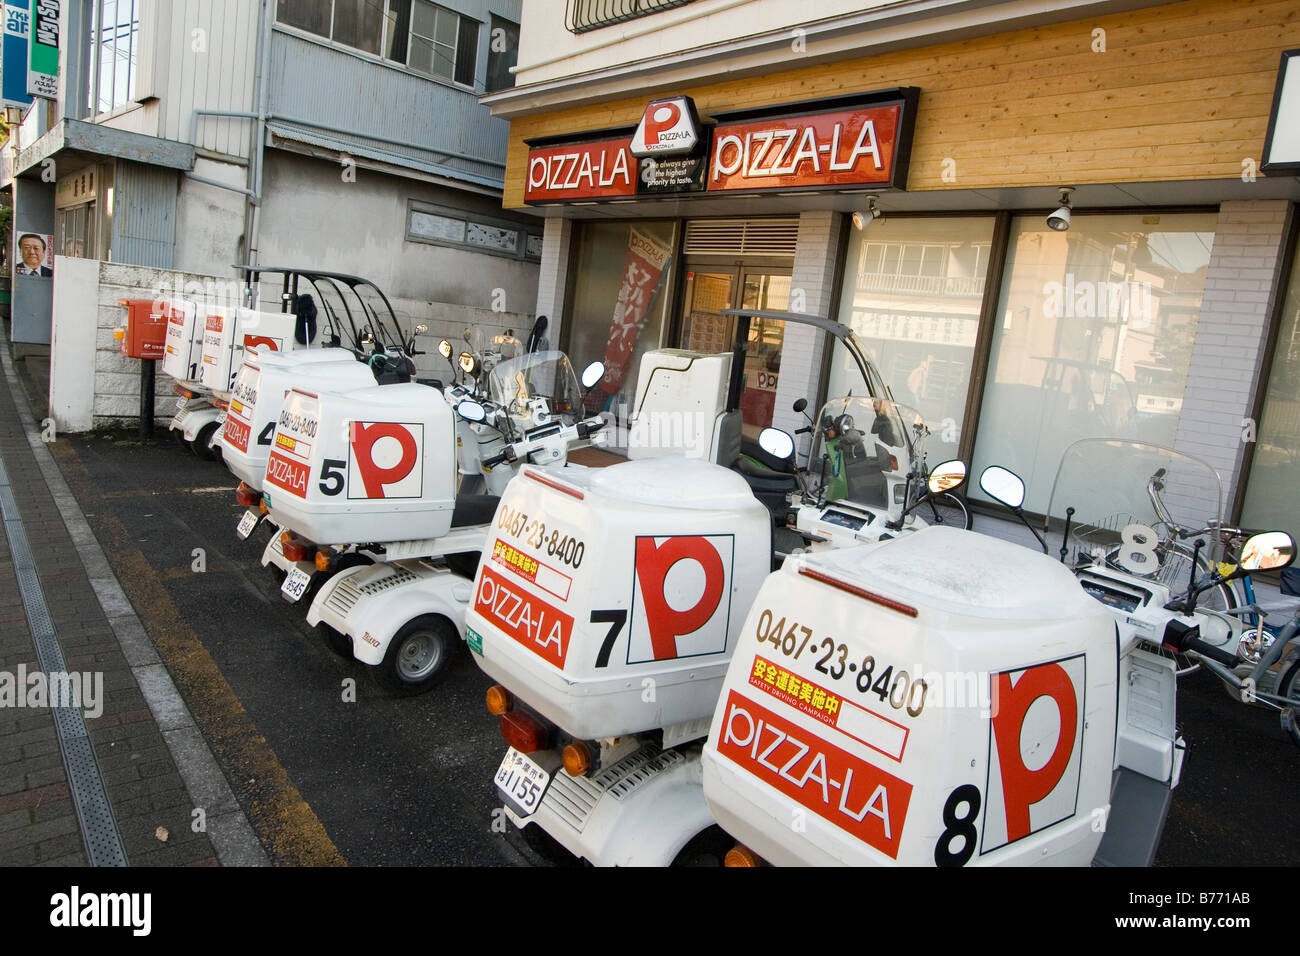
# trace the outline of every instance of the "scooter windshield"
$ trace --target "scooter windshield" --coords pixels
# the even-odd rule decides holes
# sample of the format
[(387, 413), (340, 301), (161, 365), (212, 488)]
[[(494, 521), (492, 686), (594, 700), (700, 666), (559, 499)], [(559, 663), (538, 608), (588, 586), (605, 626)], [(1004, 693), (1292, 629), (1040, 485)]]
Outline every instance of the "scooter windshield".
[(512, 416), (531, 418), (533, 424), (542, 425), (557, 417), (570, 424), (579, 418), (581, 391), (574, 371), (564, 351), (552, 350), (519, 356), (494, 366), (489, 375), (489, 398), (493, 402), (509, 409)]
[(923, 466), (925, 427), (922, 416), (915, 409), (886, 400), (864, 397), (849, 397), (830, 400), (822, 408), (815, 428), (808, 469), (811, 488), (824, 492), (827, 503), (843, 502), (871, 509), (886, 509), (897, 516), (906, 504), (908, 474), (919, 474)]
[(1066, 560), (1073, 564), (1102, 563), (1125, 572), (1157, 580), (1176, 590), (1185, 590), (1196, 539), (1203, 539), (1202, 567), (1219, 560), (1217, 539), (1203, 531), (1222, 518), (1222, 487), (1217, 471), (1206, 462), (1167, 448), (1139, 442), (1110, 439), (1084, 439), (1066, 448), (1053, 486), (1044, 536), (1053, 555), (1061, 545), (1061, 533), (1070, 508), (1068, 537), (1064, 541)]

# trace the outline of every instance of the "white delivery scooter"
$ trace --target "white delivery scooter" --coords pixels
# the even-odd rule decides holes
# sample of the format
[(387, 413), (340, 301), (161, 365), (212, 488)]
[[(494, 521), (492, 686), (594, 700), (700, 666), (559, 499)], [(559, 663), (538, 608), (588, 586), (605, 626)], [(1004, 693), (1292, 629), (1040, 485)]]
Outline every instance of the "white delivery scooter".
[[(804, 549), (813, 551), (854, 546), (888, 538), (939, 523), (966, 531), (972, 525), (965, 503), (954, 492), (966, 479), (966, 464), (959, 460), (944, 461), (929, 470), (926, 459), (926, 440), (930, 431), (918, 410), (883, 399), (852, 396), (828, 400), (819, 414), (816, 426), (798, 430), (814, 434), (800, 495), (793, 499), (787, 525), (805, 541)], [(801, 399), (794, 408), (802, 412), (804, 404)]]
[[(585, 440), (603, 425), (603, 420), (571, 421), (579, 406), (573, 373), (562, 353), (541, 353), (527, 370), (552, 389), (538, 397), (530, 392), (516, 409), (465, 400), (454, 411), (438, 391), (415, 384), (366, 389), (346, 394), (292, 392), (284, 406), (267, 468), (265, 489), (271, 518), (286, 529), (277, 542), (287, 560), (311, 563), (314, 572), (333, 573), (313, 599), (307, 621), (321, 628), (333, 648), (370, 665), (370, 673), (380, 685), (395, 693), (412, 694), (428, 690), (442, 677), (461, 638), (463, 611), (497, 497), (457, 493), (456, 420), (513, 429), (529, 419), (546, 421), (519, 434), (483, 466), (487, 469), (531, 456), (546, 460), (552, 469), (564, 466), (568, 447)], [(291, 600), (303, 596), (313, 576), (295, 565), (281, 589)], [(529, 374), (507, 362), (516, 386), (530, 384)], [(478, 442), (461, 448), (462, 456), (477, 453)], [(552, 422), (549, 407), (567, 408)]]
[(181, 297), (172, 299), (164, 346), (163, 371), (175, 380), (174, 390), (178, 397), (169, 430), (198, 456), (212, 461), (216, 456), (212, 443), (220, 427), (221, 410), (213, 404), (211, 392), (201, 381), (204, 323), (201, 317), (207, 310), (206, 304)]
[[(409, 381), (415, 370), (408, 356), (416, 355), (415, 336), (428, 328), (417, 324), (408, 341), (384, 347), (371, 329), (383, 328), (385, 338), (393, 335), (398, 323), (395, 314), (380, 320), (378, 307), (368, 305), (365, 291), (386, 303), (382, 294), (371, 283), (355, 277), (299, 270), (284, 273), (284, 302), (293, 302), (300, 312), (304, 297), (296, 291), (304, 281), (322, 295), (325, 328), (317, 336), (309, 329), (295, 331), (295, 339), (301, 335), (321, 346), (285, 351), (274, 348), (275, 342), (247, 346), (233, 387), (220, 440), (226, 465), (241, 482), (236, 492), (237, 503), (246, 508), (236, 533), (243, 540), (267, 517), (261, 505), (262, 482), (283, 398), (292, 387), (344, 390)], [(352, 314), (357, 307), (362, 325)]]
[[(704, 791), (718, 823), (743, 843), (727, 856), (731, 863), (890, 865), (1147, 865), (1153, 859), (1186, 749), (1176, 730), (1174, 664), (1155, 649), (1162, 638), (1204, 652), (1197, 628), (1230, 625), (1221, 615), (1197, 611), (1118, 568), (1070, 568), (1003, 541), (931, 528), (897, 542), (792, 560), (765, 585), (748, 619), (704, 753)], [(1080, 529), (1104, 555), (1135, 532), (1116, 525), (1115, 498), (1132, 505), (1123, 476), (1163, 464), (1190, 478), (1193, 460), (1116, 441), (1066, 455), (1048, 513), (1071, 501), (1109, 519)], [(1010, 471), (992, 466), (980, 479), (986, 493), (1020, 513), (1025, 485)], [(1211, 471), (1181, 485), (1185, 493), (1211, 490), (1217, 506), (1217, 478)]]
[[(735, 356), (648, 355), (641, 368), (631, 437), (655, 424), (660, 408), (692, 410), (686, 421), (703, 422), (704, 460), (683, 458), (669, 442), (630, 442), (629, 463), (554, 478), (523, 470), (503, 496), (467, 617), (467, 640), (481, 668), (500, 683), (489, 691), (488, 706), (510, 747), (495, 777), (508, 816), (527, 836), (542, 830), (572, 853), (598, 865), (660, 865), (722, 855), (725, 840), (713, 825), (700, 785), (700, 750), (744, 616), (772, 565), (775, 500), (783, 518), (785, 498), (776, 485), (795, 477), (763, 469), (717, 467), (710, 459), (732, 463), (739, 443), (737, 368), (743, 372), (744, 323)], [(849, 342), (848, 329), (815, 317), (798, 316)], [(878, 375), (860, 350), (855, 351), (865, 379), (883, 393)], [(759, 441), (777, 460), (790, 454), (771, 443), (771, 429)]]

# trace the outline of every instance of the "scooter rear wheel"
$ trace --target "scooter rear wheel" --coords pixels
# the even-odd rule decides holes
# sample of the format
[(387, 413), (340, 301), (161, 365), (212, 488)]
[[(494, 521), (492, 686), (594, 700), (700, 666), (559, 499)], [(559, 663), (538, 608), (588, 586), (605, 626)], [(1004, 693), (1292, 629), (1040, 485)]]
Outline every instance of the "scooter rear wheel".
[(404, 625), (394, 636), (390, 643), (382, 663), (369, 669), (373, 678), (383, 689), (404, 696), (413, 696), (430, 690), (445, 676), (460, 639), (455, 627), (442, 615), (429, 614), (418, 617)]

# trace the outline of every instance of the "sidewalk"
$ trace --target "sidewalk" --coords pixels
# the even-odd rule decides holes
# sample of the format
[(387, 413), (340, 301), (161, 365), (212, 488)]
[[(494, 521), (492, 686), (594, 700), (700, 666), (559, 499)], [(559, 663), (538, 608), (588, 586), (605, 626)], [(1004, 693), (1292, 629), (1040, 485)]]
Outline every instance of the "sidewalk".
[[(0, 502), (5, 527), (0, 539), (0, 865), (104, 865), (163, 866), (265, 863), (265, 857), (179, 696), (40, 438), (44, 406), (14, 388), (21, 378), (5, 343), (0, 388)], [(67, 688), (64, 673), (80, 691), (75, 700), (53, 700), (55, 688)]]

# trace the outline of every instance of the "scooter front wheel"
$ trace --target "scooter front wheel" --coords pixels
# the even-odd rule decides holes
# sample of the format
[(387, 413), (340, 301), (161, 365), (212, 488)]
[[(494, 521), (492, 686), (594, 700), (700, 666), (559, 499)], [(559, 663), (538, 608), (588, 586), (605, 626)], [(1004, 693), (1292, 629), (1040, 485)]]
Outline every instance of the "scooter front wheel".
[(455, 628), (445, 617), (430, 614), (418, 617), (404, 625), (394, 636), (381, 663), (371, 668), (371, 675), (382, 688), (396, 694), (411, 696), (426, 692), (434, 686), (444, 677), (459, 641), (459, 636)]
[(1277, 693), (1288, 701), (1288, 706), (1281, 716), (1282, 725), (1296, 745), (1300, 747), (1300, 657), (1292, 662), (1279, 681)]

